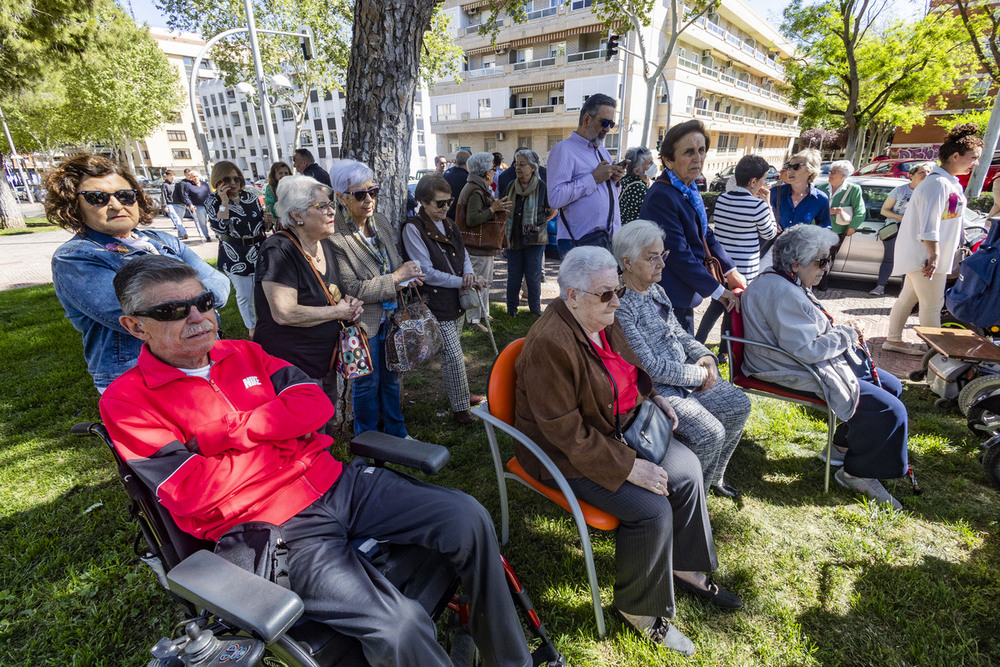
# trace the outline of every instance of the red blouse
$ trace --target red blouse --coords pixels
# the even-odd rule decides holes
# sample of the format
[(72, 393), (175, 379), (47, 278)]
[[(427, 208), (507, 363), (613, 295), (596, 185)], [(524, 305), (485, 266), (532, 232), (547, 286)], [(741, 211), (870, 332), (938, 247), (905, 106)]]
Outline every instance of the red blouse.
[(638, 376), (638, 371), (636, 367), (625, 360), (610, 347), (604, 330), (600, 331), (601, 345), (597, 345), (591, 339), (591, 344), (611, 375), (617, 388), (618, 397), (617, 414), (623, 414), (635, 407), (638, 394), (637, 382)]

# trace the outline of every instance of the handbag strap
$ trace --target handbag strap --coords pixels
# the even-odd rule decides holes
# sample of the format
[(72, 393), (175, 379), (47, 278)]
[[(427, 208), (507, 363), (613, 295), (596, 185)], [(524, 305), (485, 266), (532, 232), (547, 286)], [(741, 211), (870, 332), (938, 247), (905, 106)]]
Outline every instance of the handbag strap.
[[(292, 241), (304, 257), (320, 285), (323, 292), (331, 306), (335, 306), (337, 303), (333, 297), (323, 278), (313, 263), (313, 258), (305, 252), (298, 238), (292, 233), (286, 230), (283, 230), (277, 233), (283, 235), (292, 240)], [(322, 250), (321, 246), (318, 246), (318, 251)]]

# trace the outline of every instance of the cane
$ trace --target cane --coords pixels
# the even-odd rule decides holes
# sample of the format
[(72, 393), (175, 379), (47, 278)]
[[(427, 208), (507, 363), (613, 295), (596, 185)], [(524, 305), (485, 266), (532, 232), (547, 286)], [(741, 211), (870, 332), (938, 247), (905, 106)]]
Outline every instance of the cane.
[(477, 287), (475, 290), (479, 298), (482, 315), (482, 319), (486, 324), (487, 331), (489, 336), (494, 354), (494, 357), (497, 357), (499, 353), (492, 330), (491, 320), (484, 295), (482, 290)]

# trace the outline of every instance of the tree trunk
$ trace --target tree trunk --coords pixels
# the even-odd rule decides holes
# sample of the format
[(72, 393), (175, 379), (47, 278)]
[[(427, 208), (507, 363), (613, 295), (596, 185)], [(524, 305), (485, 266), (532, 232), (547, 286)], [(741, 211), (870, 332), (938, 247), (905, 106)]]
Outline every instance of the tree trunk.
[[(655, 104), (656, 79), (651, 80), (645, 80), (646, 88), (646, 96), (645, 113), (642, 136), (643, 138), (641, 145), (648, 146), (656, 146), (656, 129), (653, 123)], [(669, 100), (669, 89), (666, 92)], [(669, 117), (667, 127), (669, 128)]]
[(13, 190), (4, 176), (0, 173), (0, 228), (26, 228), (26, 221), (20, 209), (18, 200)]
[(441, 0), (357, 0), (355, 7), (352, 45), (347, 77), (343, 145), (343, 155), (366, 163), (374, 170), (376, 183), (383, 189), (379, 199), (379, 209), (398, 228), (404, 219), (414, 120), (413, 112), (424, 34), (429, 28), (434, 7)]

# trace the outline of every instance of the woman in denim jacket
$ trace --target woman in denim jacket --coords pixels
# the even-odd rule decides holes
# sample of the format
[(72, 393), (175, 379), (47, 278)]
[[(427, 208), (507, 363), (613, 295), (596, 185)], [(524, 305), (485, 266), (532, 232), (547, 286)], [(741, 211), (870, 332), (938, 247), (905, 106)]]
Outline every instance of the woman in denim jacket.
[(46, 217), (76, 234), (56, 250), (52, 260), (52, 273), (56, 294), (74, 327), (83, 334), (84, 355), (96, 388), (101, 394), (113, 380), (136, 364), (142, 342), (128, 334), (118, 321), (122, 313), (111, 282), (118, 269), (131, 258), (147, 254), (160, 254), (175, 257), (192, 266), (207, 289), (214, 294), (216, 308), (224, 306), (230, 291), (229, 280), (202, 260), (176, 237), (162, 232), (138, 231), (137, 226), (151, 224), (154, 207), (133, 174), (102, 156), (82, 153), (69, 158), (46, 173), (45, 184), (48, 192), (45, 203)]

